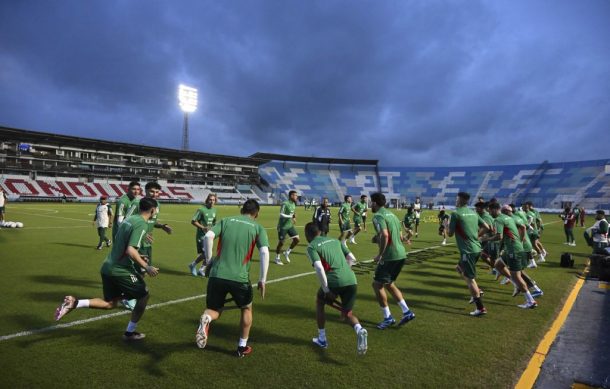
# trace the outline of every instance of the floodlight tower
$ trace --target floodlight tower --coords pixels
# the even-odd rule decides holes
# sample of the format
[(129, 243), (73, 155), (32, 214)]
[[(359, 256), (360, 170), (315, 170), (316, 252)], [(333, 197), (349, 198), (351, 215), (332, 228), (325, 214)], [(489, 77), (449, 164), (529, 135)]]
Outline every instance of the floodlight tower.
[(181, 109), (184, 113), (184, 119), (182, 141), (182, 150), (186, 151), (189, 147), (188, 122), (188, 114), (196, 111), (197, 107), (198, 97), (198, 92), (196, 88), (190, 87), (180, 83), (178, 92), (179, 104)]

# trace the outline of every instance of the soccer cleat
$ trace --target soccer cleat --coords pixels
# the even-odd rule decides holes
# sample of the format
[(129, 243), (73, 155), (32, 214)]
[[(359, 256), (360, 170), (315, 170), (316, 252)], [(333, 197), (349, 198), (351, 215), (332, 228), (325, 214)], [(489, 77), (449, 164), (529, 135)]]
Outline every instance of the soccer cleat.
[(510, 282), (510, 278), (506, 277), (504, 277), (504, 278), (500, 283), (501, 285), (505, 285), (509, 283)]
[(403, 314), (403, 316), (399, 322), (398, 325), (401, 326), (405, 324), (414, 319), (415, 319), (415, 314), (411, 311), (410, 310)]
[(357, 244), (355, 240), (355, 237), (353, 237), (350, 239), (350, 243), (353, 244)]
[(312, 342), (321, 348), (325, 349), (328, 348), (328, 342), (325, 340), (323, 341), (318, 338), (320, 337), (317, 337), (312, 339)]
[(198, 276), (197, 272), (196, 265), (191, 263), (188, 266), (192, 275), (192, 276), (196, 277)]
[(252, 347), (248, 346), (243, 346), (245, 347), (238, 346), (237, 350), (236, 351), (236, 355), (238, 358), (242, 358), (252, 353)]
[(527, 267), (530, 268), (537, 268), (537, 265), (535, 261), (534, 260), (533, 258), (530, 263)]
[(545, 259), (545, 255), (542, 255), (542, 253), (539, 257), (538, 263), (542, 263), (546, 262)]
[(96, 249), (98, 250), (102, 250), (102, 245), (101, 244), (97, 246)]
[(470, 314), (470, 316), (476, 317), (484, 315), (488, 312), (484, 306), (481, 310), (477, 309), (476, 309), (468, 314)]
[[(471, 297), (469, 301), (469, 304), (473, 304), (474, 302), (474, 297)], [(484, 295), (484, 291), (480, 289), (479, 292), (480, 290), (480, 296), (483, 296)]]
[(71, 296), (65, 296), (63, 301), (61, 305), (56, 309), (55, 314), (55, 320), (57, 321), (67, 314), (72, 310), (76, 308), (77, 300), (75, 297)]
[(520, 290), (516, 287), (514, 287), (512, 295), (512, 297), (516, 297), (520, 292)]
[(128, 342), (133, 341), (137, 341), (142, 339), (145, 338), (146, 335), (142, 333), (137, 332), (133, 331), (135, 332), (125, 332), (123, 335), (123, 340)]
[(396, 323), (395, 319), (391, 316), (389, 316), (379, 323), (378, 323), (376, 327), (379, 329), (383, 330), (395, 324)]
[(538, 305), (536, 301), (531, 302), (533, 303), (529, 303), (527, 302), (523, 304), (518, 305), (519, 308), (526, 309), (533, 309), (537, 307)]
[(286, 262), (286, 263), (290, 263), (289, 254), (287, 251), (284, 251), (283, 255), (284, 255)]
[(367, 340), (368, 334), (367, 330), (363, 328), (362, 328), (358, 331), (357, 336), (357, 352), (360, 356), (361, 355), (365, 354), (368, 348)]
[(577, 245), (575, 244), (577, 243), (573, 242), (569, 244), (570, 246), (574, 247)]
[(541, 290), (537, 291), (531, 292), (532, 297), (539, 297), (544, 295), (543, 291)]
[(119, 302), (124, 306), (124, 308), (130, 311), (133, 311), (137, 302), (137, 300), (133, 299), (129, 300), (125, 299), (123, 299)]
[(205, 277), (206, 266), (202, 266), (197, 272), (198, 275), (202, 277)]
[(441, 244), (443, 246), (445, 246), (447, 244), (446, 241), (447, 240), (443, 240)]
[(210, 319), (208, 315), (202, 314), (200, 320), (200, 324), (196, 332), (196, 342), (197, 346), (201, 349), (205, 348), (207, 342), (209, 329)]
[(282, 259), (276, 258), (274, 262), (277, 265), (284, 265), (282, 261), (280, 260)]
[(109, 241), (106, 241), (106, 247), (110, 247), (112, 245), (112, 241), (111, 240), (107, 240)]
[(417, 238), (418, 237), (418, 233), (415, 233), (415, 237)]

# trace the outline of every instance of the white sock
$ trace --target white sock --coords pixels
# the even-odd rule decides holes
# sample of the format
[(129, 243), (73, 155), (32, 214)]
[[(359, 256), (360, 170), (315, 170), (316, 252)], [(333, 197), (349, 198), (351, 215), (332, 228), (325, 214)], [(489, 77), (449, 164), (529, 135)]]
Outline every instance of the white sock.
[(286, 251), (286, 255), (289, 255), (291, 253), (291, 249), (287, 249)]
[(134, 332), (138, 324), (131, 321), (129, 321), (126, 331), (127, 332)]
[(535, 301), (532, 296), (530, 292), (528, 291), (526, 291), (525, 294), (525, 298), (527, 303), (533, 303)]
[(276, 261), (280, 261), (280, 254), (277, 254), (276, 257)]
[(239, 347), (245, 347), (247, 343), (248, 338), (242, 339), (244, 338), (240, 338), (238, 344)]
[(386, 306), (381, 308), (384, 319), (387, 318), (388, 318), (392, 315), (391, 314), (389, 306)]
[(358, 333), (362, 328), (361, 324), (357, 323), (357, 324), (353, 326), (355, 327), (353, 327), (356, 333)]
[(403, 314), (408, 312), (409, 310), (408, 306), (405, 301), (404, 299), (400, 301), (399, 300), (398, 304), (401, 309), (403, 313)]
[(541, 290), (535, 283), (532, 288), (533, 288), (535, 292), (540, 292)]
[(318, 335), (318, 339), (322, 341), (326, 341), (326, 333), (324, 328), (322, 329), (318, 329), (319, 334)]
[(88, 308), (90, 304), (90, 300), (88, 299), (84, 299), (82, 300), (78, 300), (77, 306), (74, 308)]

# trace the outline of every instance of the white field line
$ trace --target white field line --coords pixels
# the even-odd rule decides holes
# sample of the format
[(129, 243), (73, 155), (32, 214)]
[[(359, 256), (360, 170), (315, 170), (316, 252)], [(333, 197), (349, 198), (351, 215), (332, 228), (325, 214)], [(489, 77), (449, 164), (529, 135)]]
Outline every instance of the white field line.
[[(413, 254), (417, 253), (422, 252), (433, 249), (445, 247), (452, 245), (454, 245), (454, 243), (447, 243), (445, 246), (441, 245), (427, 247), (422, 249), (415, 250), (407, 252), (407, 254)], [(373, 262), (373, 258), (369, 260), (359, 261), (359, 263), (364, 263), (364, 264)]]
[(60, 219), (70, 220), (84, 222), (91, 222), (91, 220), (89, 219), (82, 219), (70, 218), (59, 216), (44, 215), (32, 213), (25, 212), (18, 210), (11, 210), (11, 213), (17, 213), (34, 216), (39, 217), (53, 218)]
[[(37, 329), (29, 330), (2, 336), (0, 336), (0, 342), (20, 337), (23, 337), (51, 331), (64, 328), (67, 328), (79, 325), (120, 316), (131, 314), (131, 311), (123, 310), (122, 311), (98, 316), (92, 318), (74, 321), (72, 322), (59, 324)], [(206, 297), (206, 294), (203, 294), (169, 301), (150, 305), (146, 309), (148, 310), (181, 303)], [(268, 281), (266, 284), (270, 284), (284, 281), (292, 279), (315, 274), (315, 272), (308, 272), (280, 278)], [(258, 284), (251, 284), (254, 287)]]

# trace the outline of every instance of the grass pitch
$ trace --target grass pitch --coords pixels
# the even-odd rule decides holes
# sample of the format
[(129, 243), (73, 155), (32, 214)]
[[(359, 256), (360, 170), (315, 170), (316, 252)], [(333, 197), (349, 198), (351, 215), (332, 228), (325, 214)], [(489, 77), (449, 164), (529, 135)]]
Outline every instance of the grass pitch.
[[(289, 266), (270, 265), (266, 300), (255, 294), (254, 321), (249, 342), (255, 351), (242, 360), (233, 355), (239, 335), (239, 311), (228, 310), (211, 327), (207, 349), (198, 350), (193, 339), (205, 302), (206, 279), (191, 277), (187, 265), (195, 258), (195, 229), (189, 224), (196, 205), (163, 205), (160, 220), (173, 226), (173, 235), (155, 230), (154, 263), (161, 269), (158, 278), (146, 278), (151, 292), (149, 307), (137, 329), (148, 336), (138, 344), (126, 344), (120, 339), (130, 317), (121, 310), (107, 311), (78, 309), (60, 321), (66, 328), (54, 328), (53, 311), (67, 293), (83, 298), (102, 297), (99, 267), (108, 250), (96, 251), (97, 235), (92, 223), (93, 204), (8, 204), (6, 219), (25, 223), (25, 229), (0, 229), (0, 263), (2, 267), (0, 333), (0, 387), (193, 387), (197, 386), (234, 387), (251, 384), (272, 387), (513, 387), (571, 289), (590, 249), (584, 245), (581, 228), (576, 228), (577, 247), (564, 246), (563, 228), (554, 215), (545, 215), (546, 227), (542, 238), (549, 254), (547, 262), (529, 273), (545, 291), (537, 309), (524, 311), (516, 307), (523, 297), (511, 298), (512, 286), (500, 286), (480, 263), (477, 277), (489, 314), (472, 319), (467, 288), (454, 269), (458, 257), (455, 242), (442, 248), (436, 222), (422, 223), (420, 236), (407, 251), (414, 251), (397, 282), (416, 318), (402, 328), (395, 327), (382, 331), (373, 327), (382, 317), (371, 287), (373, 266), (354, 267), (360, 287), (354, 312), (369, 331), (369, 350), (365, 356), (357, 356), (355, 332), (339, 320), (338, 312), (327, 309), (328, 350), (320, 350), (310, 342), (317, 333), (315, 318), (315, 295), (319, 284), (304, 253), (306, 244), (302, 226), (311, 219), (311, 212), (297, 207), (297, 222), (302, 241), (292, 254)], [(358, 244), (349, 246), (360, 261), (373, 258), (377, 247), (370, 243), (373, 231), (369, 212), (368, 231), (356, 237)], [(268, 229), (273, 260), (277, 236), (275, 229), (279, 207), (263, 207), (258, 221)], [(563, 251), (573, 252), (577, 263), (574, 269), (559, 268), (559, 257)], [(236, 206), (219, 206), (219, 218), (239, 213)], [(258, 263), (252, 264), (251, 281), (257, 281)], [(400, 308), (391, 300), (393, 316), (400, 316)], [(329, 235), (336, 237), (339, 228), (334, 224)], [(436, 216), (436, 212), (429, 211), (423, 215)]]

